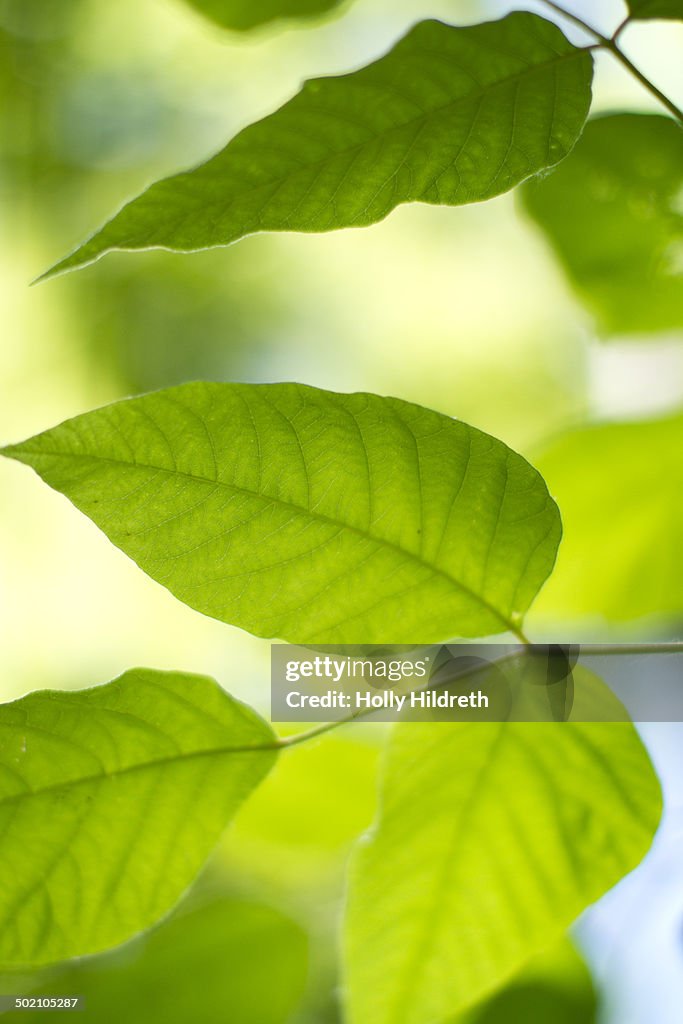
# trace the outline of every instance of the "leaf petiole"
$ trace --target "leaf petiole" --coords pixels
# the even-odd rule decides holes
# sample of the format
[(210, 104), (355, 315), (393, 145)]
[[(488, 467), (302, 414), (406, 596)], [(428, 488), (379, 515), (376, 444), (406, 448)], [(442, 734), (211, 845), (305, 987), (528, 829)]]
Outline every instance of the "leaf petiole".
[(597, 47), (607, 50), (683, 125), (683, 111), (637, 68), (618, 45), (618, 39), (632, 19), (630, 15), (621, 22), (611, 37), (605, 36), (592, 26), (577, 15), (551, 0), (543, 0), (546, 6), (591, 34), (597, 41)]

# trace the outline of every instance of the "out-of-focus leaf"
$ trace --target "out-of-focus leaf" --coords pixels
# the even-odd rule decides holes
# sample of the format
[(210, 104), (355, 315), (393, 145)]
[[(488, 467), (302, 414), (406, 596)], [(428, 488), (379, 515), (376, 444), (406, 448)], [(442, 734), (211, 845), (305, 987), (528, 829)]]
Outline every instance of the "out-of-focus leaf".
[(556, 622), (579, 616), (618, 622), (652, 615), (679, 619), (683, 611), (683, 519), (680, 512), (683, 489), (683, 415), (649, 421), (595, 425), (566, 432), (539, 454), (538, 460), (550, 488), (562, 508), (565, 535), (556, 569), (535, 610), (538, 616)]
[[(155, 931), (134, 942), (121, 951), (51, 972), (40, 986), (29, 991), (30, 996), (80, 995), (84, 1000), (86, 1019), (93, 1024), (146, 1024), (153, 1019), (169, 1024), (214, 1024), (222, 1019), (242, 1024), (285, 1024), (303, 992), (307, 965), (307, 939), (296, 923), (269, 906), (223, 897), (204, 905), (180, 912)], [(45, 1011), (23, 1011), (7, 1014), (8, 1019), (45, 1020)]]
[(566, 157), (585, 123), (591, 99), (592, 59), (589, 53), (570, 44), (557, 26), (531, 13), (516, 12), (499, 21), (457, 29), (434, 20), (420, 23), (383, 58), (361, 70), (345, 76), (310, 80), (296, 97), (271, 116), (245, 129), (212, 159), (197, 168), (159, 182), (129, 204), (72, 255), (57, 263), (46, 276), (90, 263), (108, 251), (158, 248), (189, 252), (226, 244), (259, 231), (320, 231), (377, 223), (399, 204), (413, 201), (454, 205), (489, 199)]
[(360, 844), (351, 865), (345, 947), (346, 989), (350, 1024), (413, 1024), (446, 1019), (487, 995), (533, 956), (554, 943), (578, 914), (638, 864), (650, 845), (661, 812), (659, 786), (645, 751), (631, 723), (444, 723), (404, 723), (396, 727), (386, 763), (378, 819), (373, 830)]
[(551, 1024), (596, 1024), (597, 1000), (589, 971), (584, 961), (569, 941), (564, 942), (535, 958), (503, 988), (487, 1001), (453, 1020), (449, 1024)]
[(65, 494), (150, 575), (193, 608), (256, 633), (302, 643), (408, 643), (496, 633), (517, 627), (554, 563), (561, 528), (558, 511), (541, 478), (523, 458), (489, 435), (421, 406), (368, 394), (338, 394), (295, 384), (258, 385), (194, 383), (115, 404), (78, 417), (20, 444), (3, 449), (3, 454), (31, 465), (50, 485)]
[(683, 0), (626, 0), (627, 6), (632, 17), (640, 20), (655, 19), (683, 20)]
[(243, 808), (227, 836), (222, 858), (230, 867), (279, 889), (301, 891), (302, 886), (310, 892), (318, 886), (323, 887), (339, 879), (351, 845), (372, 821), (376, 799), (376, 774), (379, 740), (372, 742), (364, 728), (331, 733), (319, 742), (302, 744), (289, 750)]
[(108, 949), (154, 923), (172, 907), (197, 874), (239, 804), (267, 773), (275, 758), (273, 730), (252, 710), (229, 696), (210, 678), (137, 669), (106, 685), (75, 692), (41, 691), (0, 707), (0, 966), (5, 967), (35, 966)]
[(136, 394), (197, 379), (241, 379), (268, 358), (277, 358), (278, 347), (284, 344), (282, 326), (287, 316), (285, 294), (289, 295), (269, 246), (259, 246), (258, 265), (234, 257), (243, 255), (234, 250), (197, 256), (194, 260), (176, 260), (156, 252), (141, 254), (137, 260), (95, 266), (91, 276), (69, 280), (70, 300), (79, 315), (80, 330), (73, 343), (81, 345), (90, 372), (105, 380), (112, 376), (120, 394)]
[(239, 31), (246, 31), (273, 21), (315, 18), (339, 6), (342, 0), (186, 0), (190, 5), (215, 22), (226, 28)]
[(683, 244), (683, 211), (679, 202), (683, 185), (683, 131), (670, 117), (648, 114), (615, 114), (589, 121), (577, 146), (565, 163), (544, 179), (531, 182), (523, 188), (524, 204), (546, 233), (579, 294), (596, 317), (598, 328), (605, 335), (667, 330), (683, 326), (683, 277), (680, 251)]

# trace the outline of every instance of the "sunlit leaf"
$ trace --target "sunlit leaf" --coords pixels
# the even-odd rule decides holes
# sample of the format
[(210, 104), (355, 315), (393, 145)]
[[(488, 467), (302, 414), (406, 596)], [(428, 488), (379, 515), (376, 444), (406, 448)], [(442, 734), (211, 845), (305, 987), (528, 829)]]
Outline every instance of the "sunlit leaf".
[(228, 29), (246, 31), (273, 21), (315, 18), (339, 6), (342, 0), (186, 0), (190, 5), (215, 22)]
[(172, 907), (196, 875), (241, 801), (261, 780), (275, 760), (272, 729), (251, 710), (228, 695), (210, 678), (137, 669), (106, 685), (74, 692), (40, 691), (0, 707), (0, 967), (43, 964), (112, 947), (155, 922)]
[(683, 0), (626, 0), (627, 6), (632, 17), (640, 20), (655, 19), (683, 20)]
[(597, 1024), (597, 999), (588, 968), (572, 944), (567, 940), (534, 958), (522, 971), (484, 1003), (450, 1021), (449, 1024), (551, 1024)]
[[(50, 972), (42, 984), (31, 989), (30, 996), (80, 995), (84, 1001), (87, 1020), (93, 1024), (145, 1024), (154, 1019), (169, 1024), (212, 1024), (225, 1018), (240, 1024), (285, 1024), (304, 989), (307, 963), (306, 936), (294, 922), (269, 906), (223, 897), (203, 905), (182, 911), (158, 928), (120, 951)], [(45, 1019), (45, 1011), (21, 1010), (19, 1019), (26, 1021)]]
[(683, 326), (683, 211), (680, 200), (683, 183), (683, 131), (670, 117), (647, 114), (617, 114), (590, 120), (577, 146), (565, 163), (543, 180), (532, 181), (522, 190), (526, 207), (547, 234), (574, 285), (594, 315), (602, 334), (631, 333), (672, 329)]
[(539, 475), (524, 459), (490, 436), (443, 415), (403, 401), (366, 394), (343, 395), (294, 384), (254, 385), (194, 383), (122, 402), (79, 416), (22, 444), (3, 449), (4, 454), (30, 465), (53, 487), (63, 492), (148, 573), (193, 608), (261, 635), (308, 643), (412, 643), (460, 636), (480, 636), (515, 628), (553, 566), (560, 533), (559, 513)]
[(558, 27), (533, 14), (516, 12), (499, 21), (459, 29), (433, 20), (420, 23), (383, 58), (354, 74), (309, 81), (295, 98), (270, 117), (245, 129), (214, 158), (192, 170), (158, 182), (122, 210), (90, 240), (50, 270), (48, 275), (87, 264), (108, 251), (156, 248), (191, 251), (227, 244), (260, 231), (320, 231), (377, 223), (399, 204), (413, 201), (455, 205), (491, 198), (562, 159), (574, 145), (587, 115), (591, 97), (592, 57), (568, 42)]
[(650, 845), (660, 814), (660, 789), (645, 751), (631, 723), (406, 723), (396, 727), (385, 766), (380, 809), (374, 830), (361, 842), (351, 866), (345, 949), (347, 998), (350, 1024), (414, 1024), (447, 1019), (487, 994), (537, 953), (557, 941), (577, 915), (639, 863)]
[(535, 611), (539, 616), (558, 622), (577, 616), (591, 616), (597, 621), (621, 621), (656, 615), (678, 621), (683, 611), (683, 518), (680, 511), (683, 492), (683, 415), (650, 421), (594, 425), (566, 432), (537, 457), (548, 483), (562, 510), (565, 535), (555, 572)]

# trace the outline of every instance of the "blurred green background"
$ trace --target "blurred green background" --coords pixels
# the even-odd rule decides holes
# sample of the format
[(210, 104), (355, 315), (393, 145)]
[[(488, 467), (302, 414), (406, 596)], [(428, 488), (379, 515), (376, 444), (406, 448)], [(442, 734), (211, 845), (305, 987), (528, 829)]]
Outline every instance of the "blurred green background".
[[(294, 380), (338, 390), (370, 390), (424, 403), (491, 432), (543, 466), (564, 513), (567, 553), (526, 623), (531, 637), (580, 641), (681, 635), (680, 551), (661, 552), (661, 525), (681, 519), (677, 487), (657, 491), (656, 462), (633, 456), (631, 435), (618, 433), (586, 475), (593, 440), (580, 430), (587, 422), (637, 422), (672, 414), (683, 406), (683, 345), (671, 335), (598, 341), (589, 314), (578, 304), (542, 235), (512, 195), (463, 209), (404, 206), (374, 228), (316, 236), (257, 236), (225, 249), (185, 257), (163, 253), (111, 256), (90, 269), (30, 289), (27, 283), (149, 182), (212, 154), (238, 129), (288, 99), (305, 77), (348, 70), (380, 55), (420, 16), (467, 22), (504, 14), (512, 5), (461, 0), (354, 0), (330, 18), (305, 27), (278, 26), (241, 36), (221, 31), (179, 0), (0, 0), (1, 167), (0, 290), (4, 341), (0, 350), (0, 442), (16, 441), (109, 400), (191, 379), (254, 381)], [(373, 818), (377, 734), (359, 728), (291, 752), (239, 816), (189, 907), (151, 937), (62, 981), (90, 995), (92, 1020), (144, 1019), (178, 964), (199, 964), (197, 1005), (177, 1018), (238, 1023), (337, 1021), (334, 938), (348, 844)], [(196, 614), (146, 577), (63, 499), (18, 465), (4, 464), (0, 486), (0, 631), (3, 701), (41, 687), (78, 687), (108, 680), (134, 664), (210, 673), (232, 692), (267, 711), (269, 644)], [(533, 1018), (528, 999), (486, 1009), (480, 1023), (551, 1020), (544, 996), (550, 987), (554, 1021), (594, 1021), (596, 1001), (580, 966), (565, 952), (524, 985), (537, 996)], [(665, 90), (680, 97), (683, 26), (649, 22), (626, 32), (626, 50)], [(605, 990), (624, 991), (627, 974), (618, 944), (619, 901), (583, 938)], [(616, 64), (599, 57), (595, 109), (654, 109), (650, 98)], [(615, 1024), (674, 1024), (675, 1016), (637, 1016), (640, 997), (649, 1014), (675, 983), (669, 977), (627, 1001), (608, 997), (603, 1019)], [(634, 501), (632, 490), (614, 496), (608, 466), (656, 494), (632, 528), (613, 530), (604, 565), (596, 564), (605, 531)], [(614, 27), (625, 13), (619, 0), (572, 5), (603, 28)], [(672, 730), (649, 738), (666, 774), (681, 775)], [(240, 971), (256, 971), (251, 989), (269, 988), (273, 999), (249, 1006)], [(602, 485), (604, 516), (590, 521), (591, 495)], [(679, 835), (681, 794), (673, 787), (673, 832)], [(260, 964), (236, 935), (251, 935), (263, 955)], [(679, 968), (680, 941), (666, 932), (666, 948)], [(543, 450), (559, 436), (561, 456)], [(168, 1006), (189, 1007), (189, 991)]]

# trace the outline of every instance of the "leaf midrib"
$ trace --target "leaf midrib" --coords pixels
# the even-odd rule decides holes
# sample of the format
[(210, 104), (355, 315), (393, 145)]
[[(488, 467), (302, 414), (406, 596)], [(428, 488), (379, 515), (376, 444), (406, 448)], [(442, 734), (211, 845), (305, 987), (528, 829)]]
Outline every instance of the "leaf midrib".
[(6, 796), (0, 796), (0, 807), (27, 800), (50, 793), (114, 779), (147, 770), (152, 770), (179, 763), (211, 757), (220, 757), (232, 754), (261, 753), (278, 753), (283, 746), (275, 737), (269, 742), (249, 745), (213, 747), (201, 750), (181, 752), (117, 768), (111, 771), (105, 771), (84, 775)]
[[(36, 450), (19, 445), (15, 451), (37, 456), (46, 456), (59, 459), (90, 460), (107, 463), (116, 466), (123, 466), (164, 473), (211, 485), (224, 487), (236, 492), (289, 509), (299, 515), (304, 514), (313, 519), (351, 532), (365, 540), (369, 540), (381, 547), (387, 548), (427, 569), (434, 575), (442, 578), (466, 595), (476, 604), (493, 615), (509, 632), (516, 633), (516, 628), (511, 620), (468, 586), (444, 570), (428, 562), (418, 554), (414, 553), (387, 539), (376, 536), (340, 519), (317, 512), (312, 512), (309, 508), (233, 483), (201, 474), (158, 466), (145, 462), (133, 462), (90, 453), (83, 455), (76, 453), (67, 453), (45, 449)], [(0, 450), (0, 454), (11, 455), (11, 447)]]
[[(224, 156), (234, 141), (257, 125), (249, 125), (235, 136), (216, 154), (204, 162), (155, 182), (128, 203), (98, 230), (72, 252), (39, 276), (36, 283), (69, 270), (89, 265), (108, 252), (161, 249), (189, 252), (200, 251), (228, 244), (255, 232), (275, 229), (243, 227), (223, 242), (208, 242), (202, 245), (185, 248), (171, 243), (155, 242), (139, 245), (132, 239), (108, 242), (101, 238), (107, 230), (116, 225), (122, 215), (159, 187), (175, 181), (193, 176)], [(532, 65), (482, 88), (473, 90), (425, 113), (416, 116), (377, 133), (368, 140), (334, 151), (317, 160), (306, 163), (303, 167), (309, 169), (323, 166), (330, 160), (360, 151), (371, 142), (384, 139), (392, 133), (439, 115), (463, 103), (483, 97), (499, 87), (522, 81), (536, 73), (557, 66), (565, 61), (583, 59), (587, 52), (585, 48), (575, 47), (567, 54), (557, 54), (551, 59)], [(260, 183), (240, 192), (229, 200), (214, 201), (213, 206), (221, 206), (224, 217), (232, 205), (246, 197), (284, 182), (303, 168), (295, 168), (280, 176)], [(421, 200), (417, 195), (398, 204)], [(336, 78), (351, 77), (360, 72), (352, 72)], [(283, 106), (281, 110), (295, 100), (296, 95)], [(257, 124), (277, 115), (276, 111)], [(552, 164), (546, 163), (545, 167), (554, 166), (562, 157)], [(184, 213), (180, 219), (187, 219), (188, 214)], [(458, 26), (446, 25), (456, 31)], [(104, 246), (98, 243), (99, 238), (104, 241)]]
[[(332, 151), (319, 159), (308, 162), (282, 175), (259, 183), (251, 188), (239, 192), (236, 198), (241, 198), (285, 181), (302, 170), (321, 166), (333, 159), (362, 150), (365, 146), (385, 138), (395, 132), (439, 116), (463, 103), (482, 98), (503, 86), (522, 81), (535, 74), (569, 60), (582, 59), (586, 53), (585, 48), (575, 47), (573, 51), (565, 54), (557, 54), (551, 59), (525, 67), (520, 71), (501, 78), (494, 82), (456, 97), (441, 105), (393, 125), (356, 144)], [(281, 111), (276, 111), (259, 122), (246, 127), (229, 141), (224, 148), (206, 161), (187, 170), (179, 172), (157, 182), (126, 206), (124, 210), (135, 204), (158, 185), (193, 175), (207, 167), (227, 153), (230, 147), (240, 136), (276, 116)], [(352, 72), (348, 75), (337, 76), (335, 80), (351, 77), (361, 72)], [(280, 110), (284, 109), (298, 97), (294, 96)], [(108, 223), (113, 224), (118, 218), (118, 214)], [(459, 26), (447, 25), (456, 31)], [(304, 95), (304, 88), (297, 96)], [(223, 207), (230, 206), (221, 201)], [(92, 239), (98, 238), (99, 232)], [(391, 51), (384, 56), (390, 56)]]
[(454, 854), (458, 846), (457, 838), (459, 833), (467, 833), (467, 827), (478, 802), (482, 801), (481, 787), (488, 784), (488, 778), (499, 769), (497, 761), (501, 746), (509, 737), (508, 722), (500, 722), (487, 756), (477, 771), (469, 793), (452, 821), (447, 848), (433, 875), (428, 909), (423, 918), (417, 941), (411, 943), (412, 949), (408, 958), (409, 967), (405, 971), (402, 986), (398, 989), (395, 1010), (395, 1024), (402, 1024), (410, 1019), (416, 996), (423, 982), (424, 968), (429, 955), (425, 951), (437, 941), (437, 936), (446, 907), (446, 901), (440, 898), (440, 893), (445, 889), (450, 873), (458, 871), (462, 866)]

